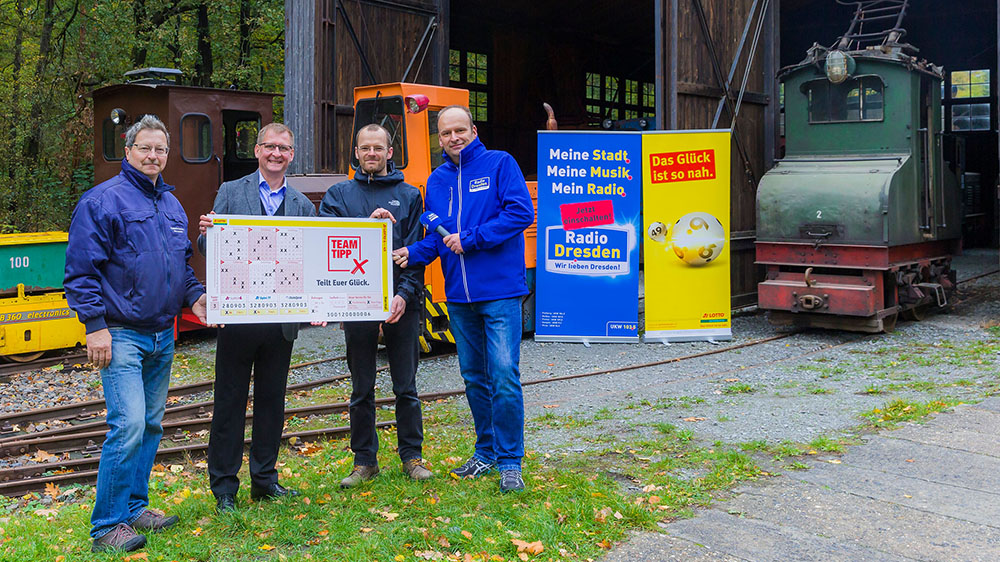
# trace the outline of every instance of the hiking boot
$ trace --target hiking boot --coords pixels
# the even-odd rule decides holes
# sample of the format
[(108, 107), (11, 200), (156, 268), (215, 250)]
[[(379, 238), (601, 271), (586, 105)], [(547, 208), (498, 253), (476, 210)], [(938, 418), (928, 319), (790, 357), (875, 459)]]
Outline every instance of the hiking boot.
[(92, 549), (93, 552), (102, 552), (110, 550), (120, 550), (126, 552), (130, 552), (142, 548), (146, 543), (146, 537), (137, 533), (132, 527), (124, 523), (120, 523), (100, 537), (93, 540)]
[(143, 530), (157, 532), (174, 525), (179, 521), (179, 517), (175, 515), (167, 516), (162, 512), (158, 510), (152, 510), (147, 508), (142, 512), (138, 518), (133, 521), (131, 525), (134, 530)]
[(341, 488), (349, 488), (355, 486), (364, 481), (372, 479), (379, 473), (379, 469), (377, 465), (371, 466), (355, 465), (350, 475), (343, 479), (340, 483)]
[(500, 490), (504, 493), (523, 490), (525, 486), (522, 477), (521, 470), (511, 469), (501, 471), (500, 486)]
[(413, 458), (403, 462), (403, 470), (412, 480), (427, 480), (433, 476), (433, 472), (424, 466), (422, 458)]
[(459, 479), (470, 478), (475, 478), (489, 473), (494, 467), (494, 465), (482, 461), (474, 457), (472, 457), (464, 463), (461, 467), (454, 469), (450, 472), (452, 476)]

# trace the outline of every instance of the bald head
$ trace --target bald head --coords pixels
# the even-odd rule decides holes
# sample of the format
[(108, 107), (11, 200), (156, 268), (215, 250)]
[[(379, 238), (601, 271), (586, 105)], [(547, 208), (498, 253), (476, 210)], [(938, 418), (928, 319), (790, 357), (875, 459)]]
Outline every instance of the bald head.
[(453, 105), (447, 106), (440, 110), (438, 114), (438, 119), (439, 125), (442, 118), (447, 114), (454, 111), (460, 112), (466, 117), (470, 130), (474, 125), (474, 120), (470, 109), (464, 105)]
[(460, 163), (460, 152), (477, 137), (478, 133), (473, 121), (471, 113), (467, 107), (459, 105), (453, 105), (443, 108), (438, 115), (438, 134), (440, 146), (453, 162)]

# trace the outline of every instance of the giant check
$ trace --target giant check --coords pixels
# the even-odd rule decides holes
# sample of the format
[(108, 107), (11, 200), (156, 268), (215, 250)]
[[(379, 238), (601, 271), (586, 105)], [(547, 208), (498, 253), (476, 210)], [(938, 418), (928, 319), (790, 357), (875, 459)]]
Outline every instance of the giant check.
[(229, 215), (212, 215), (213, 227), (208, 229), (206, 237), (208, 322), (217, 324), (330, 321), (383, 320), (389, 316), (389, 304), (393, 295), (391, 222), (383, 219), (280, 217)]

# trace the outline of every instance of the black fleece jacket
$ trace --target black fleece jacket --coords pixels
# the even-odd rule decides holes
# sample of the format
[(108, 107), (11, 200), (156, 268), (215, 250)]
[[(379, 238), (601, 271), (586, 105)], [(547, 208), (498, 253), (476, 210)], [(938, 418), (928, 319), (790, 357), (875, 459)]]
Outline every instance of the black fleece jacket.
[[(408, 246), (423, 238), (424, 232), (419, 220), (423, 207), (422, 196), (417, 188), (404, 182), (403, 172), (396, 170), (390, 160), (387, 176), (372, 176), (358, 169), (353, 179), (333, 185), (328, 190), (321, 201), (319, 216), (368, 218), (376, 208), (384, 208), (391, 212), (396, 221), (393, 227), (392, 249)], [(394, 291), (407, 302), (407, 310), (422, 307), (424, 267), (411, 265), (404, 269), (393, 264)]]

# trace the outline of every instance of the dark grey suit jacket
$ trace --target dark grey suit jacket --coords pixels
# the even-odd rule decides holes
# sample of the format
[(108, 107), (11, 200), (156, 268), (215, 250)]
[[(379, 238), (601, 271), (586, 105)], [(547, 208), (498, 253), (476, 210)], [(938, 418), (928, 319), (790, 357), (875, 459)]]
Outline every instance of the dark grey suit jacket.
[[(223, 183), (219, 189), (212, 209), (215, 213), (222, 214), (250, 215), (257, 216), (262, 215), (259, 187), (259, 172), (256, 172), (233, 181)], [(311, 217), (316, 215), (314, 204), (303, 194), (287, 185), (284, 200), (285, 216), (302, 216)], [(298, 335), (299, 323), (284, 323), (282, 327), (282, 332), (287, 341), (294, 341)], [(200, 234), (197, 243), (199, 250), (203, 255), (206, 253), (205, 236)]]

